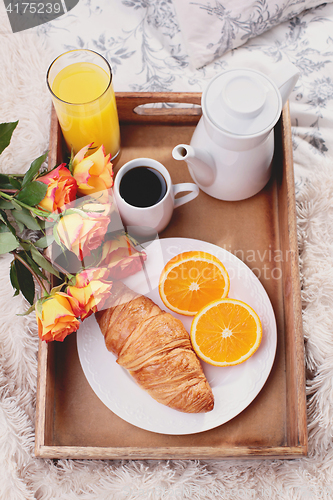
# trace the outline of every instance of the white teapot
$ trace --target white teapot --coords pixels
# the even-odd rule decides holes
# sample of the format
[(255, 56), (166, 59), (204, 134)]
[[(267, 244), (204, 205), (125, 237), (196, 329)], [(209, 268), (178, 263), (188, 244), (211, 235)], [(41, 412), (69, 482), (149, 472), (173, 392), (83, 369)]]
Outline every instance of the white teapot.
[(274, 127), (280, 117), (281, 111), (298, 79), (300, 71), (290, 62), (280, 65), (276, 73), (268, 76), (254, 69), (244, 68), (231, 69), (218, 74), (209, 83), (202, 95), (201, 103), (203, 114), (193, 134), (190, 145), (180, 144), (172, 150), (173, 159), (186, 161), (192, 178), (203, 191), (217, 199), (234, 201), (251, 197), (260, 191), (267, 183), (271, 175), (272, 161), (274, 150)]

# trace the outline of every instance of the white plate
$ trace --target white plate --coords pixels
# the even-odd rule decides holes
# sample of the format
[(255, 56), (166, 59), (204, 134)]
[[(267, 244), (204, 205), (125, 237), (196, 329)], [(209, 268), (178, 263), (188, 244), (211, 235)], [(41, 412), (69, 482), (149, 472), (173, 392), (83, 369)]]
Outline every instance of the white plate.
[[(197, 433), (211, 429), (225, 423), (243, 411), (256, 397), (265, 383), (272, 367), (275, 356), (277, 337), (275, 317), (271, 303), (265, 290), (253, 272), (233, 254), (215, 245), (198, 240), (182, 238), (155, 239), (145, 244), (147, 256), (144, 269), (123, 282), (134, 290), (148, 296), (163, 309), (166, 309), (158, 294), (158, 283), (160, 274), (165, 264), (174, 256), (184, 251), (197, 250), (209, 252), (221, 260), (229, 273), (231, 283), (229, 297), (242, 300), (250, 305), (259, 315), (263, 328), (263, 338), (260, 346), (254, 355), (242, 364), (232, 367), (215, 367), (202, 362), (203, 369), (213, 391), (215, 400), (215, 407), (211, 412), (200, 414), (186, 414), (167, 407), (157, 402), (136, 384), (127, 371), (117, 364), (115, 356), (106, 349), (103, 336), (93, 315), (83, 322), (77, 333), (77, 344), (80, 361), (87, 380), (96, 394), (105, 405), (124, 420), (140, 428), (158, 433), (177, 435)], [(192, 318), (172, 313), (181, 320), (189, 333)]]

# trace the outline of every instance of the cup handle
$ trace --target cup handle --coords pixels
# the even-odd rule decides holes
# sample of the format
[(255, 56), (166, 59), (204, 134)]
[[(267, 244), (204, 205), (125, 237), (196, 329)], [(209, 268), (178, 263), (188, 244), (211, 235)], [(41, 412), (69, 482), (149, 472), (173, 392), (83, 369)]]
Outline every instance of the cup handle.
[(189, 191), (190, 191), (188, 194), (176, 199), (174, 199), (174, 208), (176, 208), (192, 200), (197, 197), (199, 193), (199, 189), (197, 185), (193, 183), (182, 183), (174, 185), (173, 186), (173, 193), (175, 197), (178, 193)]

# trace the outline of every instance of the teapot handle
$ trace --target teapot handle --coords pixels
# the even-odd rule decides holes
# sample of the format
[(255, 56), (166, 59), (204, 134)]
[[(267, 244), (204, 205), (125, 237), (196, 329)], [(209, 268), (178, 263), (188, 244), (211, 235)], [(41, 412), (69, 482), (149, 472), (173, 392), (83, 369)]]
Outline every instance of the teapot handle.
[(297, 67), (293, 64), (288, 61), (282, 64), (283, 65), (279, 64), (277, 69), (272, 73), (269, 76), (279, 89), (281, 95), (282, 101), (282, 108), (283, 108), (296, 84), (299, 77), (300, 73)]

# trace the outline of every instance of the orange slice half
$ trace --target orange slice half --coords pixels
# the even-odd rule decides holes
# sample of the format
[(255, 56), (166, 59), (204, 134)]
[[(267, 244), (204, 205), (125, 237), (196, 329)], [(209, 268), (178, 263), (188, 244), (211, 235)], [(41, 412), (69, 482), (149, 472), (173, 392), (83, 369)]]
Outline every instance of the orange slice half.
[(191, 329), (191, 341), (194, 349), (199, 358), (212, 365), (219, 366), (231, 366), (239, 364), (243, 362), (253, 355), (260, 345), (262, 337), (262, 327), (260, 319), (256, 312), (247, 304), (239, 300), (227, 298), (214, 301), (204, 307), (197, 313), (192, 322)]
[(223, 264), (214, 256), (206, 252), (200, 251), (188, 251), (180, 254), (169, 261), (164, 268), (161, 274), (159, 282), (159, 292), (162, 300), (166, 307), (177, 313), (189, 316), (193, 316), (204, 306), (213, 300), (223, 298), (227, 296), (230, 288), (230, 280), (227, 272)]

